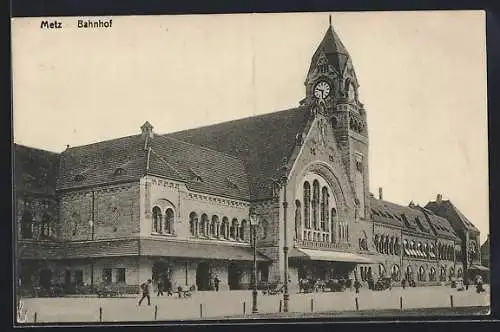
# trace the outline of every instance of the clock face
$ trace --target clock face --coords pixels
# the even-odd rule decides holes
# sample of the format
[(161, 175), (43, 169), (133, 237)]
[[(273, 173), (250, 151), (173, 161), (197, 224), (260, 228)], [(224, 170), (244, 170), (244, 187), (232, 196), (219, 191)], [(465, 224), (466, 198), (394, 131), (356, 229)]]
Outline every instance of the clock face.
[(323, 81), (319, 81), (321, 82), (317, 83), (314, 89), (314, 96), (317, 98), (321, 99), (325, 99), (330, 93), (330, 86), (327, 82)]

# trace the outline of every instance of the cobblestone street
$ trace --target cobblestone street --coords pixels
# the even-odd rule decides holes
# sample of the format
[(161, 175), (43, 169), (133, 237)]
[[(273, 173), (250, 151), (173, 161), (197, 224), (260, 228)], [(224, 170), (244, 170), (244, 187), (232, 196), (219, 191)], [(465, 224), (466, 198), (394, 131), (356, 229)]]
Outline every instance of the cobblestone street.
[[(33, 323), (36, 312), (37, 322), (99, 322), (100, 308), (102, 308), (102, 322), (144, 321), (155, 321), (155, 306), (157, 309), (156, 320), (176, 320), (207, 319), (221, 317), (242, 316), (244, 309), (247, 316), (251, 316), (251, 291), (233, 291), (231, 292), (203, 292), (195, 293), (190, 299), (180, 299), (172, 297), (152, 297), (151, 306), (144, 302), (140, 308), (137, 304), (138, 297), (107, 298), (81, 297), (49, 298), (28, 298), (24, 300), (24, 307), (27, 311), (27, 322)], [(370, 311), (375, 315), (377, 310), (400, 310), (400, 296), (402, 300), (403, 309), (442, 308), (451, 308), (452, 295), (454, 308), (490, 306), (489, 286), (485, 292), (480, 294), (475, 293), (475, 288), (471, 287), (468, 291), (458, 291), (454, 289), (442, 287), (427, 287), (413, 288), (404, 290), (398, 287), (391, 290), (375, 292), (363, 288), (358, 296), (358, 307), (360, 311)], [(289, 308), (290, 313), (331, 312), (351, 312), (356, 311), (355, 293), (350, 291), (335, 293), (291, 294)], [(279, 312), (281, 296), (264, 296), (259, 293), (258, 302), (259, 314), (271, 314)]]

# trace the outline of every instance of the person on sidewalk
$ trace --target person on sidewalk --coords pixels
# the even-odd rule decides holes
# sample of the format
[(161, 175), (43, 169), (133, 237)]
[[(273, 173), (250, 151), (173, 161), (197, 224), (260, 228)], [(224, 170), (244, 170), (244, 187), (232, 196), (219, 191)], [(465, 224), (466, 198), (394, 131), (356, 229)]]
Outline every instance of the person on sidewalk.
[(356, 294), (359, 294), (359, 290), (361, 286), (361, 284), (357, 278), (354, 283), (355, 290)]
[(158, 279), (157, 290), (157, 296), (161, 296), (165, 295), (163, 293), (164, 289), (163, 282), (160, 277), (159, 281)]
[(141, 305), (142, 301), (146, 298), (147, 298), (148, 304), (149, 307), (151, 305), (150, 300), (150, 293), (151, 283), (152, 283), (151, 279), (148, 279), (147, 282), (146, 282), (142, 284), (141, 285), (142, 296), (138, 303), (139, 307)]
[(213, 282), (214, 280), (214, 285), (215, 291), (219, 291), (219, 285), (220, 281), (216, 275), (214, 279)]

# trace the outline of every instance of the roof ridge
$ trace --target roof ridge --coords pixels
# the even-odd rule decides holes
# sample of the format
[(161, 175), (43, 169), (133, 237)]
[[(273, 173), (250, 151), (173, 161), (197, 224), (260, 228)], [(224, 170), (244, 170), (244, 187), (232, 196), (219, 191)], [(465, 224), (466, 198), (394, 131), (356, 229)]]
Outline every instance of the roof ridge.
[(208, 151), (215, 152), (218, 154), (226, 156), (230, 158), (238, 161), (243, 163), (245, 162), (241, 159), (233, 155), (220, 151), (204, 146), (185, 141), (172, 137), (169, 136), (169, 134), (165, 134), (161, 135), (157, 135), (164, 139), (168, 139), (182, 143), (183, 143), (187, 145), (194, 146)]
[(78, 148), (89, 147), (100, 145), (104, 143), (108, 143), (119, 140), (124, 139), (136, 137), (140, 137), (142, 135), (140, 134), (133, 134), (135, 135), (130, 135), (113, 138), (96, 142), (92, 143), (79, 145), (75, 146), (71, 146), (61, 152), (61, 154), (65, 152), (66, 151), (76, 149)]
[(294, 110), (302, 109), (306, 109), (308, 107), (301, 105), (298, 106), (278, 111), (249, 116), (228, 121), (221, 122), (205, 125), (200, 126), (192, 128), (189, 128), (172, 132), (163, 134), (159, 134), (162, 136), (167, 136), (175, 134), (182, 132), (201, 129), (219, 125), (233, 123), (250, 119), (255, 118), (260, 118), (268, 116), (276, 115), (276, 114)]
[(35, 150), (43, 152), (46, 152), (57, 155), (60, 155), (61, 152), (57, 152), (45, 149), (39, 148), (34, 147), (23, 144), (13, 142), (14, 147), (16, 146), (28, 149)]

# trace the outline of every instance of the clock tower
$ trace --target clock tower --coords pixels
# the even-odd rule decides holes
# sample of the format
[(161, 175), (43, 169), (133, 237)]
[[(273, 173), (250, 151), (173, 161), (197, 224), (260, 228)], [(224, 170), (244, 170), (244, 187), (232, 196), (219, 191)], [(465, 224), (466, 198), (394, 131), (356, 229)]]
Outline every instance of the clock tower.
[(368, 140), (366, 113), (363, 104), (359, 101), (358, 90), (359, 86), (350, 55), (332, 26), (330, 16), (330, 24), (322, 40), (312, 58), (305, 84), (306, 91), (305, 106), (321, 110), (328, 119), (335, 135), (337, 146), (341, 151), (342, 161), (348, 175), (355, 196), (355, 204), (357, 208), (357, 216), (362, 219), (367, 218), (369, 214)]

